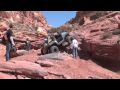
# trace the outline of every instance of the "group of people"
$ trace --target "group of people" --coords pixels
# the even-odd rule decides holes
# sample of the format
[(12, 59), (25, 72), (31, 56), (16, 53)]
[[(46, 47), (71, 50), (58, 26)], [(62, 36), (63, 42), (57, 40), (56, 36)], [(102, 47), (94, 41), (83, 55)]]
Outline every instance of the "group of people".
[[(7, 27), (7, 31), (4, 36), (4, 37), (6, 48), (6, 52), (5, 57), (6, 55), (6, 61), (9, 61), (10, 60), (10, 56), (11, 50), (12, 48), (15, 52), (16, 51), (14, 39), (13, 30), (12, 32), (13, 25), (11, 24), (10, 24), (8, 29)], [(76, 58), (78, 55), (78, 41), (74, 38), (72, 38), (72, 42), (71, 46), (73, 57), (74, 58)], [(26, 49), (28, 52), (31, 48), (30, 40), (27, 38), (25, 44), (26, 42)]]
[[(14, 39), (14, 35), (12, 30), (13, 26), (11, 23), (9, 26), (9, 28), (7, 28), (7, 32), (4, 34), (3, 39), (4, 43), (6, 46), (6, 51), (5, 58), (6, 56), (6, 61), (9, 61), (11, 56), (10, 57), (11, 53), (10, 55), (11, 51), (11, 50), (16, 51), (17, 51), (15, 45)], [(30, 41), (27, 37), (25, 44), (26, 42), (26, 50), (29, 51), (31, 47)]]

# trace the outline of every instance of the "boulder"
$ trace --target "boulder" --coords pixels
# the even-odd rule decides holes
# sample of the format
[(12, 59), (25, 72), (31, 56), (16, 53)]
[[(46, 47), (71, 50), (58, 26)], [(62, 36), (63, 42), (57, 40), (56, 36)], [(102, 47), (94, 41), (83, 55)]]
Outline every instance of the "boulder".
[(15, 57), (24, 55), (29, 51), (23, 50), (17, 50), (16, 54), (15, 52), (11, 52), (11, 56), (12, 58)]
[(22, 75), (17, 75), (17, 77), (16, 75), (17, 79), (31, 79), (27, 77)]
[(51, 54), (42, 55), (37, 59), (40, 60), (48, 60), (46, 59), (51, 60), (65, 60), (66, 57), (67, 59), (68, 54), (66, 53), (49, 53)]
[(42, 61), (38, 60), (34, 63), (40, 64), (41, 67), (51, 67), (55, 65), (51, 62), (49, 61)]
[(0, 79), (16, 79), (16, 76), (11, 74), (8, 74), (0, 72)]
[(40, 66), (40, 65), (30, 62), (26, 61), (12, 61), (10, 62), (1, 62), (0, 65), (0, 72), (9, 73), (17, 75), (23, 75), (30, 78), (35, 78), (33, 79), (38, 78), (45, 78), (43, 77), (47, 75), (47, 71), (45, 70), (41, 67)]

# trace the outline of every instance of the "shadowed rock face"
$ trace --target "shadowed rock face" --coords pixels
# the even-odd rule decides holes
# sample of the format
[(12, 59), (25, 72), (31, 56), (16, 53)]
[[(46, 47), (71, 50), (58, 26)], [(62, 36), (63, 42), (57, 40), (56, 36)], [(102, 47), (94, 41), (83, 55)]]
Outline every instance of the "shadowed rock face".
[[(115, 61), (120, 61), (120, 45), (117, 44), (117, 41), (119, 37), (119, 29), (118, 30), (117, 32), (116, 31), (117, 27), (118, 29), (119, 27), (120, 20), (119, 16), (120, 18), (120, 13), (119, 11), (107, 12), (109, 11), (103, 12), (105, 11), (101, 12), (101, 13), (105, 15), (100, 16), (98, 19), (92, 20), (92, 22), (88, 24), (84, 25), (78, 27), (78, 30), (71, 32), (72, 35), (76, 36), (79, 40), (80, 41), (82, 36), (82, 38), (83, 42), (81, 46), (82, 50), (87, 53), (92, 57), (93, 57), (98, 60), (102, 60)], [(80, 17), (80, 13), (82, 12), (78, 12), (76, 16), (77, 19), (78, 17), (78, 19), (82, 17), (82, 14)], [(88, 11), (88, 14), (86, 12), (85, 15), (86, 13), (89, 16), (90, 11), (89, 13)], [(94, 14), (94, 13), (96, 14), (95, 12), (91, 12)], [(118, 34), (115, 34), (115, 32), (116, 32)]]

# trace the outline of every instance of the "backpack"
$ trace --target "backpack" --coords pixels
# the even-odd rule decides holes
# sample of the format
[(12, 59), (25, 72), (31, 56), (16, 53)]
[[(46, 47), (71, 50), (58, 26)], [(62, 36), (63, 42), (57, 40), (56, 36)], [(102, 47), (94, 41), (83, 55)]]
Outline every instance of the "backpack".
[(2, 44), (6, 45), (6, 44), (8, 40), (6, 32), (2, 38)]

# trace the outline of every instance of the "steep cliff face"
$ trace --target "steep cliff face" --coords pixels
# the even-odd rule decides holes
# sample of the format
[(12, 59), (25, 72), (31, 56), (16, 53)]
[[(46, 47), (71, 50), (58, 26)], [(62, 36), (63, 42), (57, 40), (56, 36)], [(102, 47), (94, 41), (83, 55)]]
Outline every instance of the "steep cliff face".
[[(32, 42), (34, 49), (36, 46), (36, 48), (38, 47), (38, 43), (39, 43), (43, 40), (42, 38), (47, 35), (47, 30), (48, 30), (52, 27), (50, 26), (49, 26), (47, 22), (45, 17), (43, 16), (42, 12), (38, 11), (0, 11), (0, 37), (2, 37), (5, 32), (6, 31), (9, 24), (12, 23), (13, 25), (13, 31), (15, 36), (17, 40), (20, 40), (25, 41), (26, 39), (27, 38), (28, 38), (33, 41), (34, 41), (36, 42)], [(23, 48), (24, 44), (24, 42), (22, 46), (22, 43), (18, 42), (16, 42), (16, 46), (19, 48)]]
[[(48, 29), (51, 28), (47, 23), (44, 17), (41, 12), (27, 11), (1, 11), (0, 14), (1, 18), (0, 19), (0, 27), (1, 37), (3, 36), (2, 35), (6, 29), (9, 23), (13, 23), (14, 26), (13, 29), (15, 36), (18, 40), (22, 40), (18, 44), (16, 41), (16, 45), (18, 49), (24, 49), (25, 43), (22, 42), (28, 38), (33, 41), (35, 42), (32, 42), (32, 48), (36, 48), (39, 50), (31, 50), (28, 52), (24, 50), (18, 50), (17, 53), (18, 55), (7, 62), (3, 62), (5, 61), (5, 46), (1, 45), (0, 46), (0, 51), (1, 49), (0, 56), (1, 60), (0, 65), (0, 78), (3, 79), (56, 79), (113, 79), (119, 79), (120, 75), (117, 74), (100, 66), (92, 61), (91, 58), (89, 58), (88, 54), (97, 59), (103, 60), (114, 61), (120, 61), (119, 57), (120, 51), (120, 46), (116, 44), (120, 31), (118, 30), (116, 35), (116, 28), (120, 27), (119, 22), (120, 24), (120, 12), (115, 12), (117, 11), (112, 12), (102, 11), (98, 12), (96, 11), (90, 12), (92, 11), (81, 11), (77, 12), (77, 13), (76, 17), (67, 24), (62, 26), (61, 28), (66, 30), (67, 29), (72, 29), (70, 34), (76, 36), (79, 41), (84, 40), (81, 42), (83, 42), (81, 46), (82, 50), (87, 53), (79, 52), (80, 59), (79, 56), (77, 59), (73, 59), (72, 56), (66, 53), (57, 53), (42, 55), (38, 46), (44, 41), (44, 37), (46, 34)], [(81, 20), (81, 18), (87, 23), (80, 24), (79, 20)], [(97, 18), (92, 19), (91, 20), (91, 16), (93, 18), (93, 16), (97, 16)], [(96, 13), (101, 13), (98, 17)], [(109, 65), (108, 63), (105, 65)], [(118, 67), (120, 68), (120, 64)], [(37, 55), (39, 54), (40, 56)]]
[[(105, 14), (96, 19), (91, 21), (89, 24), (82, 25), (80, 26), (79, 24), (78, 30), (74, 31), (71, 32), (71, 34), (75, 35), (80, 41), (82, 37), (83, 39), (83, 44), (81, 46), (82, 50), (87, 53), (92, 57), (93, 57), (98, 60), (102, 60), (115, 61), (120, 61), (120, 45), (116, 43), (119, 38), (120, 33), (119, 32), (120, 30), (117, 28), (119, 28), (120, 18), (120, 12), (118, 11), (108, 12), (108, 11), (104, 12), (104, 11), (101, 13)], [(80, 18), (82, 17), (81, 15), (80, 17), (80, 12), (78, 12), (76, 18)], [(107, 12), (107, 14), (105, 13)], [(77, 23), (79, 23), (78, 21)], [(88, 15), (89, 17), (89, 14)], [(83, 16), (84, 17), (84, 14)]]
[(70, 20), (69, 23), (74, 24), (75, 23), (79, 23), (79, 25), (83, 25), (84, 24), (92, 22), (91, 21), (103, 16), (108, 14), (114, 11), (79, 11), (76, 13), (76, 17)]
[(35, 27), (37, 27), (35, 26), (41, 27), (46, 30), (46, 29), (50, 28), (49, 27), (45, 18), (42, 14), (42, 12), (38, 11), (0, 11), (0, 18), (8, 21), (14, 23), (20, 23)]
[(14, 31), (29, 31), (27, 32), (32, 31), (37, 31), (39, 33), (43, 34), (47, 34), (47, 32), (45, 32), (51, 28), (52, 27), (48, 25), (46, 19), (42, 14), (42, 12), (38, 11), (0, 11), (0, 31), (3, 32), (7, 29), (5, 28), (8, 27), (9, 23), (12, 23), (14, 26)]

